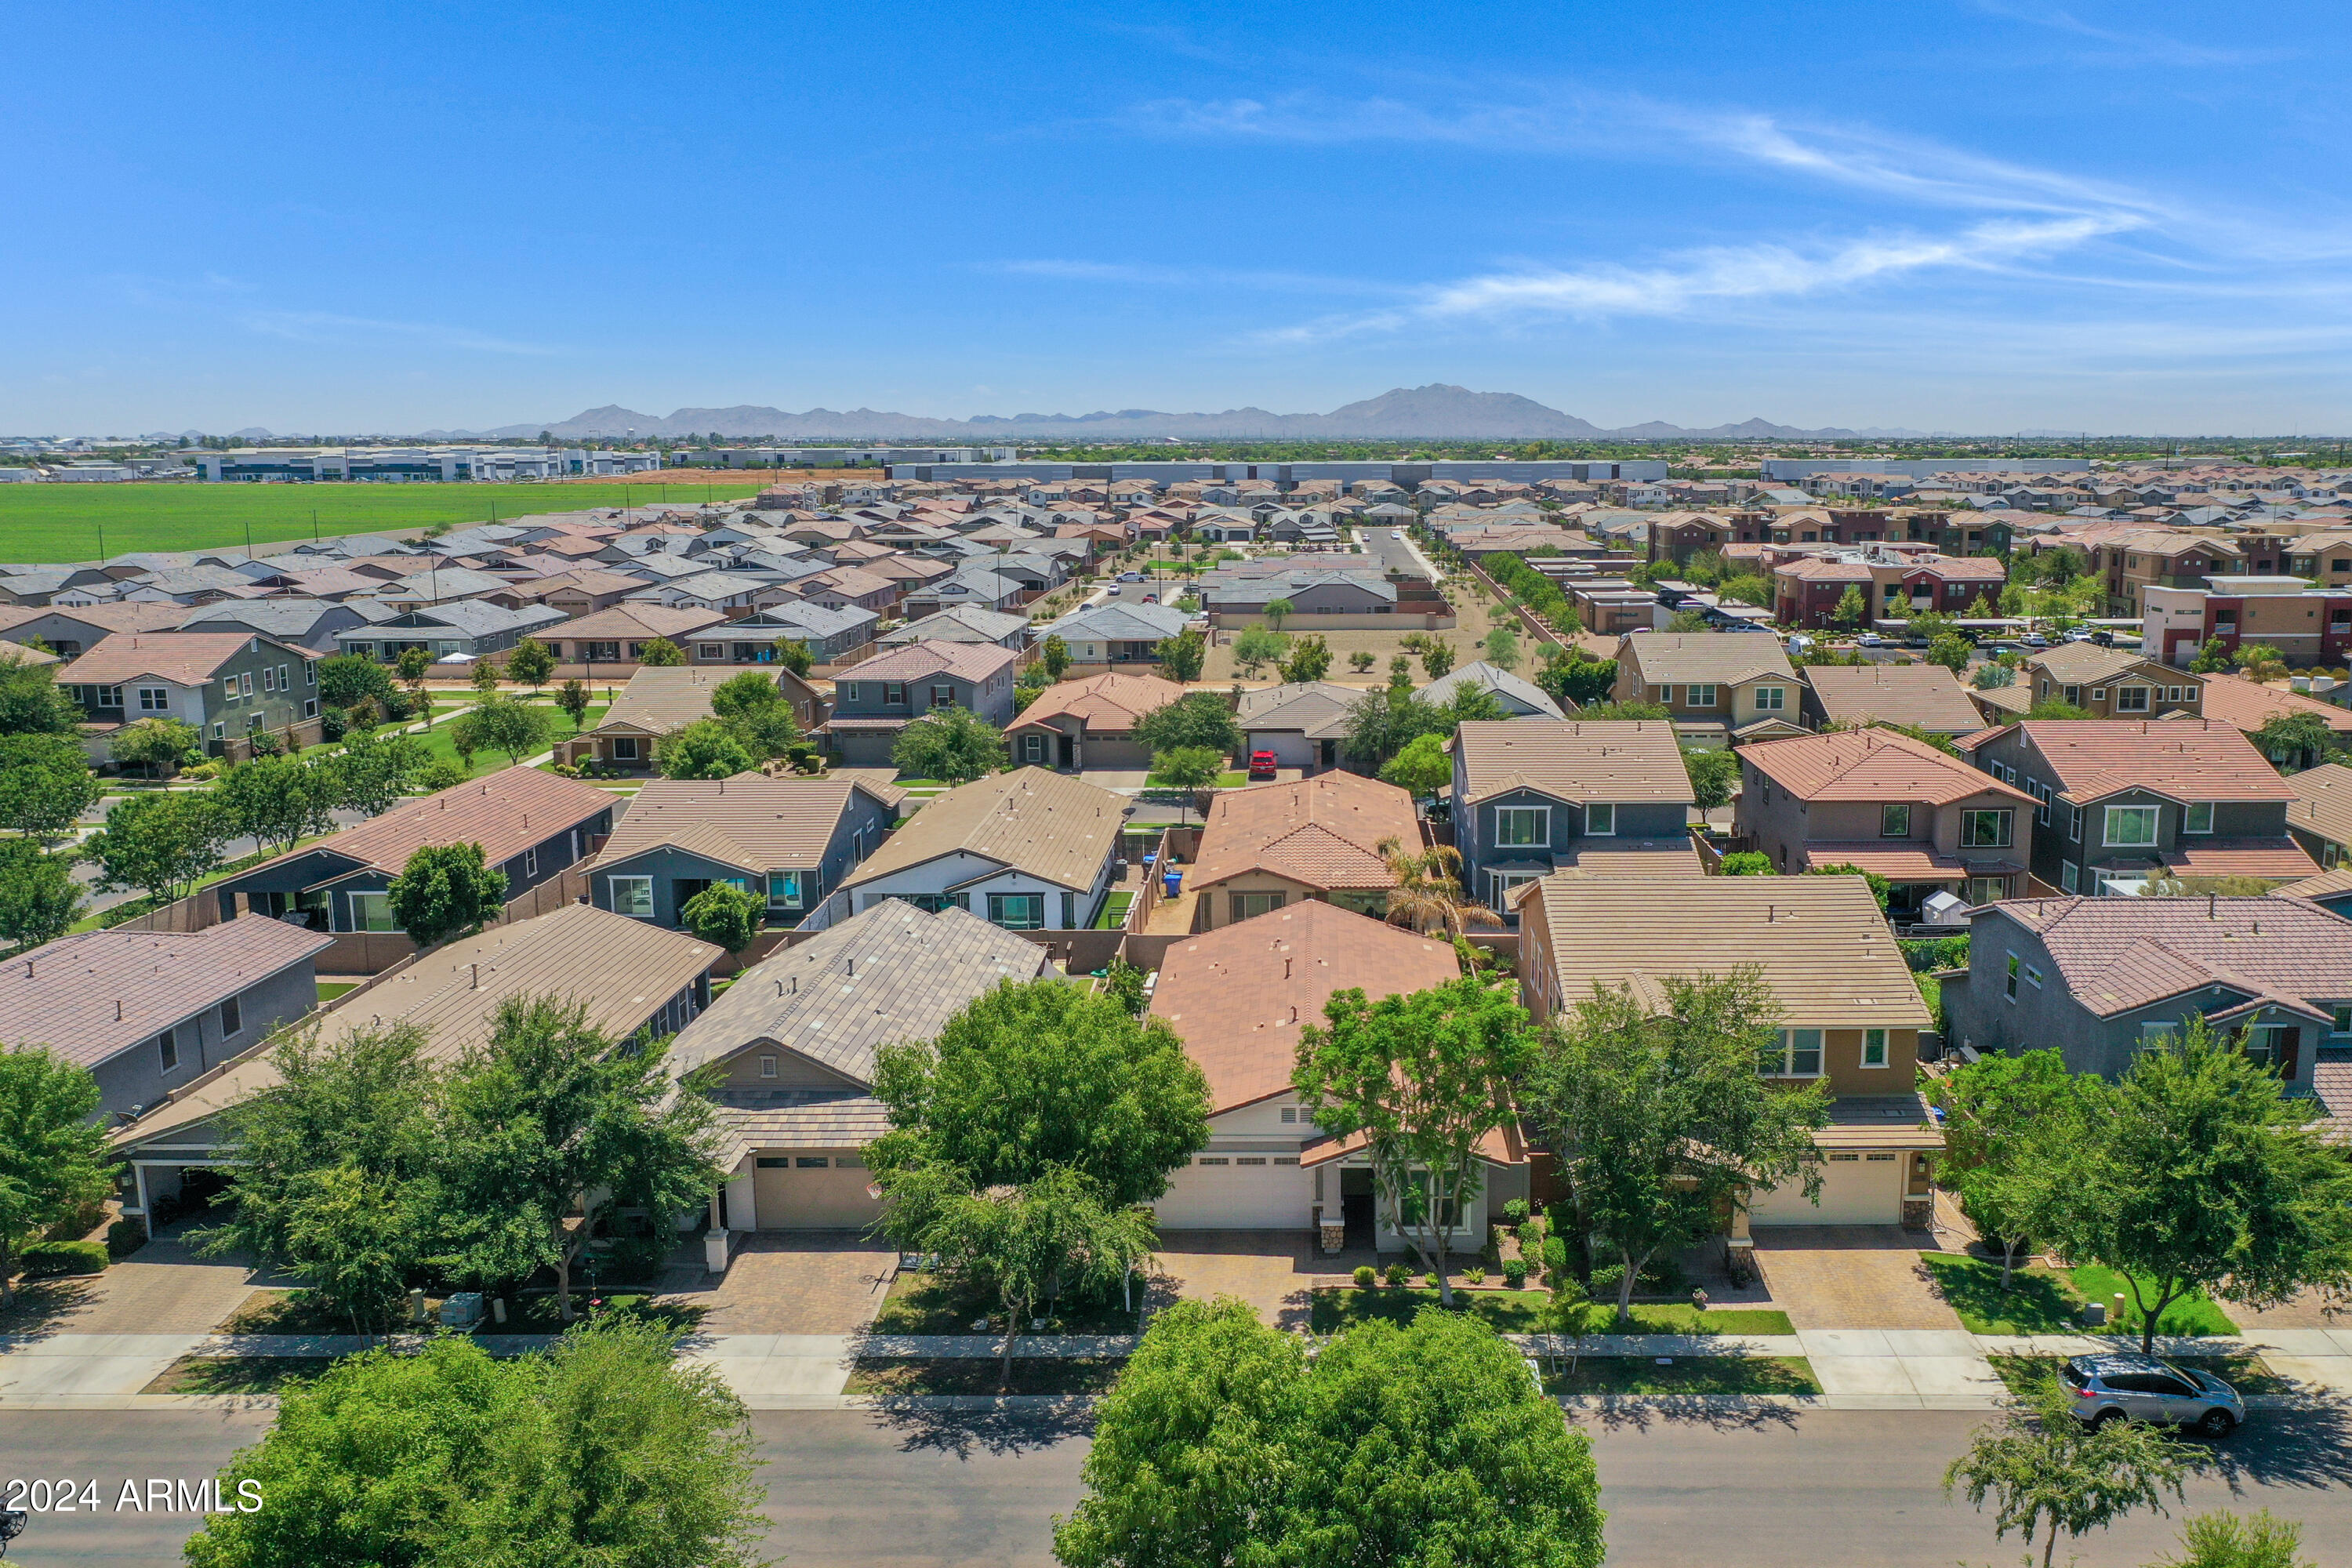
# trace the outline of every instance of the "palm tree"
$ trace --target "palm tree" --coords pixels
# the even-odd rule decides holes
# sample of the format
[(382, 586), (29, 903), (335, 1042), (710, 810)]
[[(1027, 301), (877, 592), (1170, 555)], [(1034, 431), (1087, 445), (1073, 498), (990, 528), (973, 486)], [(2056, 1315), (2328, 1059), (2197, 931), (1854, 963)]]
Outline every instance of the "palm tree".
[(1397, 880), (1387, 900), (1386, 921), (1428, 934), (1440, 931), (1457, 938), (1468, 926), (1500, 927), (1507, 922), (1494, 910), (1471, 900), (1461, 881), (1462, 857), (1452, 846), (1436, 846), (1408, 852), (1397, 837), (1380, 840), (1375, 848)]

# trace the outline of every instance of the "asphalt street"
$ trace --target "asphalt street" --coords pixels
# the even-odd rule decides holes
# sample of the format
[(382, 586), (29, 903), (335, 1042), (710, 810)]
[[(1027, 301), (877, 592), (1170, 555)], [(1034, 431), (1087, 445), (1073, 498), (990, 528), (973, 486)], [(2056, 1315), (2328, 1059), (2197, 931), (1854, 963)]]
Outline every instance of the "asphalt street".
[[(1600, 1464), (1612, 1563), (1625, 1568), (1935, 1568), (2016, 1559), (2017, 1542), (1996, 1543), (1986, 1519), (1940, 1493), (1940, 1472), (1986, 1415), (1939, 1412), (1757, 1412), (1727, 1416), (1651, 1405), (1625, 1416), (1585, 1419)], [(860, 1411), (757, 1413), (772, 1551), (796, 1568), (833, 1565), (1048, 1564), (1051, 1518), (1075, 1503), (1087, 1446), (1083, 1416)], [(0, 1412), (0, 1489), (16, 1476), (96, 1480), (107, 1506), (97, 1513), (42, 1514), (9, 1553), (8, 1564), (167, 1564), (196, 1523), (194, 1516), (113, 1510), (123, 1479), (201, 1479), (266, 1427), (267, 1414), (7, 1412)], [(2216, 1464), (2189, 1489), (2188, 1510), (2263, 1507), (2305, 1524), (2305, 1554), (2322, 1568), (2352, 1568), (2352, 1415), (2269, 1411), (2232, 1441), (2202, 1447)], [(2179, 1507), (2171, 1520), (2144, 1516), (2078, 1543), (2084, 1566), (2144, 1564), (2174, 1550)]]

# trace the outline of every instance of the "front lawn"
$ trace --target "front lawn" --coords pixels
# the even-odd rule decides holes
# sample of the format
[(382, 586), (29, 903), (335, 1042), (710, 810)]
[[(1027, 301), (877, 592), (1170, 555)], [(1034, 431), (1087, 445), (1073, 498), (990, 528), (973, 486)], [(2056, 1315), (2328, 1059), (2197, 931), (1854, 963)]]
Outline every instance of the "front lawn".
[[(1002, 1310), (994, 1294), (961, 1286), (936, 1273), (904, 1269), (897, 1274), (869, 1331), (876, 1334), (911, 1335), (962, 1335), (1003, 1332)], [(1047, 1334), (1132, 1334), (1137, 1332), (1137, 1313), (1114, 1297), (1097, 1303), (1062, 1302), (1047, 1318), (1045, 1328), (1033, 1331)], [(1024, 1335), (1034, 1331), (1024, 1324)]]
[(1727, 1356), (1677, 1358), (1669, 1365), (1657, 1365), (1654, 1358), (1584, 1356), (1571, 1372), (1558, 1372), (1544, 1376), (1545, 1393), (1554, 1395), (1627, 1394), (1749, 1394), (1818, 1395), (1823, 1392), (1807, 1359), (1801, 1357), (1746, 1357)]
[[(1591, 1320), (1601, 1333), (1788, 1335), (1794, 1331), (1786, 1313), (1771, 1309), (1713, 1308), (1703, 1312), (1685, 1303), (1634, 1304), (1631, 1327), (1619, 1329), (1606, 1306), (1594, 1310)], [(1337, 1333), (1354, 1323), (1373, 1321), (1406, 1322), (1423, 1307), (1439, 1304), (1438, 1292), (1432, 1289), (1377, 1287), (1368, 1290), (1349, 1286), (1317, 1290), (1310, 1309), (1311, 1329), (1318, 1333)], [(1525, 1290), (1456, 1289), (1455, 1301), (1500, 1333), (1544, 1333), (1548, 1292), (1532, 1289)]]
[(139, 1391), (143, 1394), (279, 1394), (291, 1381), (317, 1377), (331, 1368), (340, 1357), (261, 1356), (198, 1357), (187, 1356), (175, 1360)]
[[(2086, 1332), (2081, 1310), (2086, 1301), (2110, 1301), (2114, 1291), (2125, 1289), (2129, 1316), (2129, 1294), (2122, 1276), (2099, 1265), (2079, 1265), (2066, 1270), (2053, 1270), (2038, 1265), (2019, 1267), (2009, 1292), (2000, 1289), (2000, 1263), (1956, 1254), (1927, 1253), (1922, 1258), (1946, 1299), (1970, 1333), (1992, 1335), (2060, 1334)], [(2197, 1336), (2236, 1333), (2238, 1326), (2213, 1302), (2199, 1294), (2170, 1304), (2158, 1322), (2159, 1334)], [(2137, 1332), (2137, 1323), (2110, 1326), (2109, 1331)]]
[(1000, 1358), (940, 1358), (932, 1359), (857, 1358), (844, 1390), (847, 1394), (891, 1396), (956, 1394), (1097, 1394), (1108, 1392), (1126, 1364), (1125, 1358), (1019, 1357), (1018, 1347), (1008, 1384)]

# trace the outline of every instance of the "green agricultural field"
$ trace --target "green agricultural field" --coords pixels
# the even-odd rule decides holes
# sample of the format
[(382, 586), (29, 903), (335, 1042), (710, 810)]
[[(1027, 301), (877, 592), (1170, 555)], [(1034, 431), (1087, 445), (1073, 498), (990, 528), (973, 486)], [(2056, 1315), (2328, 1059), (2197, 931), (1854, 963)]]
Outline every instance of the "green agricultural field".
[(75, 562), (135, 551), (171, 551), (263, 545), (343, 534), (473, 523), (587, 507), (732, 500), (758, 493), (762, 479), (701, 479), (681, 471), (621, 483), (213, 483), (174, 481), (108, 484), (23, 484), (0, 486), (0, 562)]

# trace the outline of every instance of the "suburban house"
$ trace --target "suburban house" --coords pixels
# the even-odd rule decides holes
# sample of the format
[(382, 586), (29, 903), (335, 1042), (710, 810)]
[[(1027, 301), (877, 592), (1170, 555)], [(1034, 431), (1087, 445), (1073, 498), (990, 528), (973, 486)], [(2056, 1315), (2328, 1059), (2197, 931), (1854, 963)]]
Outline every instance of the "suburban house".
[(347, 628), (381, 624), (394, 617), (395, 612), (371, 600), (354, 599), (340, 602), (301, 598), (222, 601), (189, 612), (179, 626), (184, 632), (244, 633), (305, 648), (320, 656), (341, 651), (335, 637)]
[(888, 766), (898, 739), (913, 720), (932, 711), (962, 707), (1001, 730), (1013, 719), (1018, 654), (995, 645), (941, 641), (917, 644), (877, 655), (835, 675), (833, 710), (823, 730), (844, 762), (858, 765)]
[(2168, 668), (2132, 650), (2079, 641), (2029, 656), (2019, 679), (2030, 689), (2032, 702), (2056, 701), (2082, 709), (2097, 719), (2135, 719), (2179, 711), (2201, 713), (2202, 681), (2196, 676)]
[(127, 602), (75, 607), (36, 605), (0, 607), (0, 641), (20, 645), (41, 644), (68, 660), (115, 633), (163, 633), (177, 629), (189, 613), (184, 605)]
[(1559, 704), (1535, 683), (1491, 663), (1477, 661), (1458, 668), (1421, 688), (1416, 695), (1423, 701), (1438, 707), (1452, 702), (1460, 690), (1482, 690), (1496, 699), (1508, 717), (1565, 718)]
[(509, 768), (395, 806), (389, 812), (211, 884), (224, 920), (245, 909), (332, 933), (396, 931), (386, 890), (416, 849), (431, 845), (479, 844), (487, 864), (506, 872), (509, 900), (557, 877), (590, 854), (595, 841), (610, 832), (619, 803), (611, 793), (529, 765)]
[(596, 906), (663, 926), (682, 927), (685, 903), (717, 882), (730, 882), (761, 903), (771, 929), (798, 926), (891, 831), (905, 792), (866, 777), (804, 778), (747, 774), (726, 780), (653, 780), (645, 784), (586, 872)]
[(1185, 613), (1171, 606), (1109, 601), (1077, 609), (1040, 629), (1038, 639), (1058, 635), (1068, 647), (1074, 665), (1114, 667), (1157, 663), (1160, 641), (1181, 635), (1188, 621)]
[[(710, 1000), (709, 969), (721, 950), (680, 933), (656, 930), (588, 905), (564, 904), (537, 918), (504, 923), (436, 947), (366, 989), (341, 998), (320, 1019), (320, 1042), (330, 1047), (354, 1035), (407, 1024), (424, 1032), (425, 1059), (446, 1066), (488, 1040), (495, 1013), (504, 1001), (551, 997), (584, 1008), (588, 1026), (619, 1042), (684, 1028)], [(123, 1213), (143, 1220), (155, 1199), (178, 1193), (186, 1173), (238, 1163), (223, 1114), (281, 1080), (268, 1054), (252, 1054), (185, 1085), (115, 1134), (113, 1153), (131, 1166), (132, 1182)]]
[(1393, 615), (1398, 607), (1399, 589), (1377, 571), (1335, 566), (1298, 568), (1286, 571), (1242, 573), (1212, 572), (1200, 579), (1199, 591), (1203, 607), (1221, 628), (1265, 624), (1265, 606), (1277, 601), (1288, 600), (1292, 616), (1304, 624), (1328, 616), (1358, 617)]
[(1538, 1020), (1571, 1009), (1601, 988), (1630, 988), (1648, 1005), (1664, 1008), (1664, 980), (1723, 976), (1737, 965), (1759, 970), (1781, 1011), (1778, 1056), (1764, 1076), (1790, 1087), (1825, 1082), (1833, 1098), (1828, 1124), (1813, 1135), (1823, 1180), (1817, 1205), (1794, 1185), (1758, 1191), (1730, 1224), (1735, 1245), (1751, 1226), (1832, 1224), (1927, 1227), (1932, 1215), (1932, 1161), (1944, 1142), (1915, 1082), (1920, 1032), (1933, 1026), (1918, 988), (1864, 878), (1707, 878), (1664, 900), (1654, 879), (1562, 876), (1547, 877), (1520, 899), (1523, 1000)]
[[(1170, 1190), (1152, 1205), (1163, 1229), (1315, 1232), (1328, 1252), (1345, 1247), (1402, 1250), (1411, 1244), (1376, 1208), (1372, 1173), (1359, 1139), (1339, 1140), (1323, 1134), (1299, 1102), (1291, 1082), (1301, 1028), (1323, 1024), (1325, 1004), (1337, 992), (1357, 988), (1373, 999), (1440, 986), (1459, 976), (1460, 964), (1450, 944), (1394, 928), (1332, 904), (1307, 901), (1181, 938), (1167, 950), (1155, 980), (1150, 1016), (1171, 1026), (1208, 1080), (1211, 1102), (1209, 1145), (1171, 1177)], [(1484, 1182), (1449, 1237), (1473, 1251), (1507, 1200), (1529, 1195), (1527, 1152), (1513, 1127), (1482, 1151)]]
[(1319, 681), (1285, 684), (1243, 691), (1235, 718), (1244, 735), (1245, 752), (1272, 752), (1279, 767), (1313, 771), (1339, 766), (1340, 747), (1350, 731), (1350, 710), (1367, 696), (1362, 689)]
[(1906, 727), (1953, 737), (1975, 732), (1984, 727), (1984, 719), (1957, 674), (1943, 666), (1926, 663), (1905, 665), (1870, 663), (1859, 666), (1810, 666), (1803, 670), (1803, 720), (1816, 730), (1879, 723)]
[[(2127, 899), (2063, 898), (2009, 901), (1971, 910), (1969, 968), (1942, 977), (1942, 996), (1950, 1040), (1988, 1054), (2056, 1047), (2072, 1070), (2113, 1078), (2126, 1069), (2142, 1047), (2202, 1016), (2215, 1029), (2240, 1033), (2246, 1054), (2276, 1069), (2291, 1095), (2311, 1093), (2323, 1054), (2339, 1061), (2352, 1051), (2352, 924), (2305, 899), (2275, 893), (2266, 897)], [(2335, 1114), (2352, 1113), (2352, 1104), (2330, 1103)]]
[(870, 1194), (862, 1149), (887, 1130), (886, 1111), (871, 1094), (878, 1047), (932, 1038), (954, 1014), (998, 984), (1025, 982), (1051, 973), (1046, 949), (955, 908), (929, 912), (899, 900), (882, 900), (801, 943), (781, 949), (746, 972), (672, 1041), (667, 1063), (678, 1077), (713, 1068), (721, 1076), (709, 1093), (719, 1114), (719, 1168), (727, 1174), (713, 1216), (715, 1231), (861, 1230), (880, 1214), (880, 1201)]
[(452, 657), (478, 658), (509, 650), (526, 636), (541, 638), (562, 656), (555, 642), (547, 637), (551, 628), (566, 626), (562, 612), (547, 605), (530, 605), (510, 609), (479, 599), (462, 599), (404, 612), (373, 624), (350, 626), (333, 635), (338, 650), (393, 664), (406, 648), (422, 648), (436, 659)]
[(685, 653), (698, 635), (737, 635), (744, 622), (729, 623), (721, 613), (704, 609), (626, 601), (563, 624), (557, 632), (539, 637), (559, 660), (560, 673), (586, 674), (590, 679), (600, 666), (609, 679), (635, 669), (648, 643), (665, 638)]
[(2202, 714), (2210, 720), (2233, 726), (2252, 738), (2275, 719), (2307, 718), (2326, 727), (2333, 738), (2330, 745), (2297, 747), (2267, 740), (2254, 742), (2275, 764), (2309, 767), (2331, 754), (2352, 749), (2352, 710), (2290, 689), (2262, 685), (2238, 676), (2218, 674), (2187, 679), (2202, 681)]
[(1031, 623), (1027, 617), (960, 604), (896, 627), (877, 639), (884, 650), (926, 641), (987, 643), (1018, 651), (1029, 645)]
[(1891, 882), (1890, 910), (1912, 919), (1926, 895), (1947, 890), (1975, 905), (2022, 893), (2032, 819), (2040, 800), (1926, 742), (1885, 729), (1867, 728), (1754, 743), (1741, 748), (1742, 787), (1734, 808), (1738, 847), (1764, 853), (1783, 876), (1847, 865)]
[(1024, 767), (968, 783), (931, 799), (844, 880), (859, 913), (896, 898), (925, 910), (963, 909), (1012, 931), (1071, 931), (1089, 928), (1108, 897), (1128, 799), (1073, 776)]
[(307, 648), (247, 632), (111, 633), (57, 672), (57, 682), (83, 710), (86, 741), (102, 759), (107, 740), (121, 726), (147, 719), (176, 720), (195, 728), (209, 755), (246, 754), (252, 733), (266, 731), (302, 745), (318, 742), (316, 656)]
[(258, 1047), (274, 1030), (311, 1012), (319, 1003), (313, 962), (331, 939), (276, 921), (248, 916), (188, 933), (117, 929), (74, 933), (18, 954), (0, 969), (0, 1049), (44, 1047), (93, 1074), (101, 1091), (100, 1118), (132, 1117), (219, 1066)]
[(1452, 742), (1454, 831), (1466, 890), (1507, 919), (1512, 911), (1512, 890), (1564, 868), (1580, 866), (1603, 875), (1633, 874), (1696, 877), (1701, 869), (1688, 835), (1689, 810), (1696, 802), (1674, 726), (1659, 721), (1521, 720), (1460, 723)]
[(2135, 894), (2157, 879), (2255, 878), (2284, 882), (2309, 876), (2320, 868), (2287, 833), (2288, 807), (2295, 793), (2236, 728), (2211, 720), (2177, 718), (2135, 723), (2108, 721), (2029, 721), (1965, 737), (1958, 742), (1963, 757), (2003, 782), (2018, 785), (2040, 803), (2032, 837), (2031, 871), (2043, 888), (2094, 896)]
[[(2288, 832), (2325, 871), (2332, 871), (2352, 859), (2352, 765), (2332, 762), (2290, 775), (2286, 781), (2295, 795), (2287, 811)], [(2295, 891), (2291, 886), (2280, 891)]]
[[(558, 745), (558, 760), (575, 763), (589, 759), (622, 771), (649, 771), (654, 765), (655, 742), (713, 714), (712, 694), (719, 685), (742, 672), (691, 665), (639, 668), (593, 731)], [(763, 666), (756, 673), (772, 678), (793, 711), (796, 722), (805, 733), (823, 721), (827, 706), (809, 683), (781, 665)]]
[(1148, 770), (1153, 765), (1150, 749), (1132, 734), (1141, 717), (1184, 697), (1187, 688), (1154, 676), (1109, 672), (1077, 679), (1065, 680), (1045, 689), (1005, 731), (1013, 762), (1069, 771), (1094, 769)]
[(770, 663), (776, 658), (774, 645), (779, 639), (803, 643), (818, 664), (832, 664), (871, 643), (881, 617), (874, 611), (857, 608), (831, 609), (811, 603), (792, 603), (770, 606), (730, 623), (713, 621), (693, 632), (690, 652), (694, 663), (747, 665)]
[(1407, 791), (1363, 775), (1337, 772), (1286, 783), (1266, 784), (1218, 793), (1203, 828), (1195, 862), (1185, 873), (1185, 890), (1195, 896), (1192, 930), (1213, 930), (1304, 901), (1328, 901), (1348, 910), (1381, 917), (1397, 879), (1380, 846), (1393, 840), (1406, 854), (1418, 854), (1423, 838), (1412, 799)]
[(1618, 702), (1663, 704), (1683, 739), (1705, 746), (1800, 732), (1801, 683), (1777, 638), (1751, 634), (1710, 633), (1651, 633), (1627, 636), (1620, 641), (1612, 698)]

